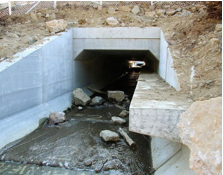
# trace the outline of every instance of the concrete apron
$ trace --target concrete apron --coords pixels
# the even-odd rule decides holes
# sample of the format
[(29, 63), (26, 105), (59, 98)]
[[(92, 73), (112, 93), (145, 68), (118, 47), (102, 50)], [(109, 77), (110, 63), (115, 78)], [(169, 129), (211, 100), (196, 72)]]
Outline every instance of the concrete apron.
[[(14, 56), (18, 57), (11, 62), (1, 62), (0, 67), (0, 90), (1, 94), (0, 105), (0, 122), (1, 126), (0, 133), (0, 148), (17, 139), (21, 138), (36, 129), (41, 121), (48, 116), (50, 112), (57, 111), (62, 111), (72, 104), (72, 90), (78, 87), (84, 88), (85, 92), (90, 93), (85, 87), (93, 84), (98, 88), (102, 88), (106, 79), (108, 83), (109, 77), (100, 77), (97, 79), (88, 77), (96, 70), (100, 70), (100, 64), (92, 70), (87, 66), (87, 72), (85, 62), (73, 61), (84, 50), (90, 49), (91, 50), (97, 49), (102, 50), (148, 50), (154, 55), (159, 62), (158, 68), (156, 71), (160, 77), (177, 90), (181, 89), (173, 66), (173, 61), (161, 29), (156, 27), (148, 28), (121, 28), (75, 28), (68, 31), (59, 36), (54, 36), (47, 39), (43, 44), (27, 50)], [(152, 151), (155, 155), (158, 149), (157, 144)], [(89, 63), (92, 65), (97, 62), (97, 57), (94, 62)], [(178, 140), (175, 134), (172, 140)], [(130, 121), (132, 116), (130, 111)], [(151, 122), (146, 119), (146, 123)], [(94, 75), (100, 75), (98, 72)], [(135, 132), (139, 132), (137, 128)]]

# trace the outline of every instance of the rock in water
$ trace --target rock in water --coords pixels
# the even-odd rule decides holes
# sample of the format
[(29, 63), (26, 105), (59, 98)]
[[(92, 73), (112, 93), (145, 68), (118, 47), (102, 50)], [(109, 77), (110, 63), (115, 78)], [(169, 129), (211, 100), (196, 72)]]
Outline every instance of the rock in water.
[(214, 98), (209, 100), (203, 101), (198, 101), (192, 104), (190, 108), (185, 112), (181, 115), (180, 120), (178, 124), (178, 132), (183, 144), (187, 145), (191, 149), (190, 160), (190, 167), (194, 170), (196, 174), (201, 175), (207, 175), (211, 174), (216, 175), (220, 175), (222, 172), (222, 97), (217, 97), (219, 98)]
[(103, 104), (105, 100), (103, 98), (99, 96), (95, 96), (91, 101), (91, 105), (99, 105)]
[(119, 139), (119, 135), (116, 133), (112, 131), (108, 130), (104, 130), (100, 132), (99, 136), (103, 138), (104, 141), (118, 141)]
[(75, 105), (79, 105), (86, 106), (90, 101), (91, 100), (89, 96), (85, 93), (84, 93), (82, 89), (78, 88), (74, 90), (73, 93), (74, 101)]
[(114, 123), (117, 124), (122, 125), (126, 123), (126, 120), (122, 119), (123, 118), (113, 116), (112, 118), (111, 118)]
[(125, 110), (121, 110), (123, 111), (118, 115), (123, 118), (124, 117), (126, 117), (129, 113), (129, 112)]
[(116, 101), (119, 102), (123, 101), (123, 100), (125, 97), (125, 95), (123, 91), (108, 91), (108, 99), (111, 99)]
[(54, 112), (50, 114), (49, 117), (49, 124), (56, 124), (64, 122), (66, 120), (65, 113), (63, 112)]

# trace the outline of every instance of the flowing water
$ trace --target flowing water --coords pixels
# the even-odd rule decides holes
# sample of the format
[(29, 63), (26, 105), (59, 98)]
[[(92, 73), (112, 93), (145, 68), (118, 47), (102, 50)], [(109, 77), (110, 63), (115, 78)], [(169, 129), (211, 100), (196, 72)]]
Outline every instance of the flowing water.
[[(2, 162), (0, 162), (0, 174), (58, 174), (98, 174), (137, 175), (147, 175), (151, 174), (152, 170), (150, 148), (150, 137), (134, 133), (128, 131), (128, 122), (124, 125), (115, 125), (111, 120), (111, 116), (118, 116), (122, 109), (122, 108), (128, 110), (129, 104), (128, 102), (123, 102), (118, 104), (108, 100), (106, 96), (102, 96), (106, 101), (103, 105), (97, 106), (86, 106), (83, 110), (79, 110), (74, 105), (71, 110), (66, 110), (66, 121), (57, 125), (48, 125), (47, 120), (43, 125), (33, 132), (19, 141), (10, 148), (1, 153), (0, 157)], [(111, 90), (122, 90), (127, 94), (129, 99), (131, 99), (136, 85), (139, 73), (133, 71), (124, 75), (116, 81), (103, 89), (104, 91)], [(135, 141), (137, 146), (136, 149), (132, 149), (121, 136), (118, 142), (105, 142), (99, 137), (99, 133), (103, 130), (110, 130), (118, 133), (119, 127), (123, 128), (130, 137)], [(128, 117), (125, 117), (126, 121), (128, 121)]]

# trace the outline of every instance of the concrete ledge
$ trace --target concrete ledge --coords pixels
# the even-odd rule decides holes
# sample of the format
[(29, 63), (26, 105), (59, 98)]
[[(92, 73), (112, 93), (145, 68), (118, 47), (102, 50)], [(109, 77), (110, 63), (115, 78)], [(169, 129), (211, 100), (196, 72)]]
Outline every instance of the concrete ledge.
[(130, 107), (130, 112), (129, 127), (130, 131), (139, 133), (160, 138), (164, 138), (176, 142), (180, 142), (180, 139), (178, 135), (177, 124), (179, 120), (180, 114), (188, 108), (190, 104), (185, 100), (186, 98), (178, 95), (174, 88), (173, 88), (166, 83), (156, 74), (145, 73), (141, 73), (139, 77), (138, 81), (133, 97)]

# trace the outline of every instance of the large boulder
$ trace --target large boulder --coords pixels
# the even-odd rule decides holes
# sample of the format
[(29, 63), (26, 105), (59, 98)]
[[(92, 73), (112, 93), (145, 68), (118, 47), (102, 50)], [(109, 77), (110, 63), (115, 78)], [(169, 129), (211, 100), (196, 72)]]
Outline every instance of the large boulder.
[(114, 100), (118, 102), (120, 102), (124, 100), (125, 96), (124, 92), (122, 91), (108, 91), (108, 99)]
[(91, 100), (90, 98), (82, 89), (78, 88), (73, 91), (74, 103), (76, 105), (86, 106), (90, 101)]
[(183, 144), (187, 145), (191, 149), (190, 160), (190, 167), (194, 170), (197, 175), (218, 175), (222, 174), (222, 97), (217, 97), (219, 98), (215, 98), (208, 100), (204, 101), (200, 101), (193, 103), (189, 109), (181, 115), (180, 120), (178, 124), (178, 132)]
[(115, 132), (108, 130), (104, 130), (100, 132), (99, 136), (103, 138), (103, 140), (107, 142), (108, 141), (118, 141), (119, 139), (119, 135)]
[(65, 121), (66, 120), (65, 113), (63, 112), (52, 112), (54, 113), (50, 113), (49, 118), (49, 124), (51, 125), (61, 123)]
[(46, 26), (49, 30), (51, 32), (57, 33), (65, 30), (68, 24), (67, 21), (63, 20), (65, 19), (60, 19), (56, 20), (57, 19), (50, 21), (46, 22)]

